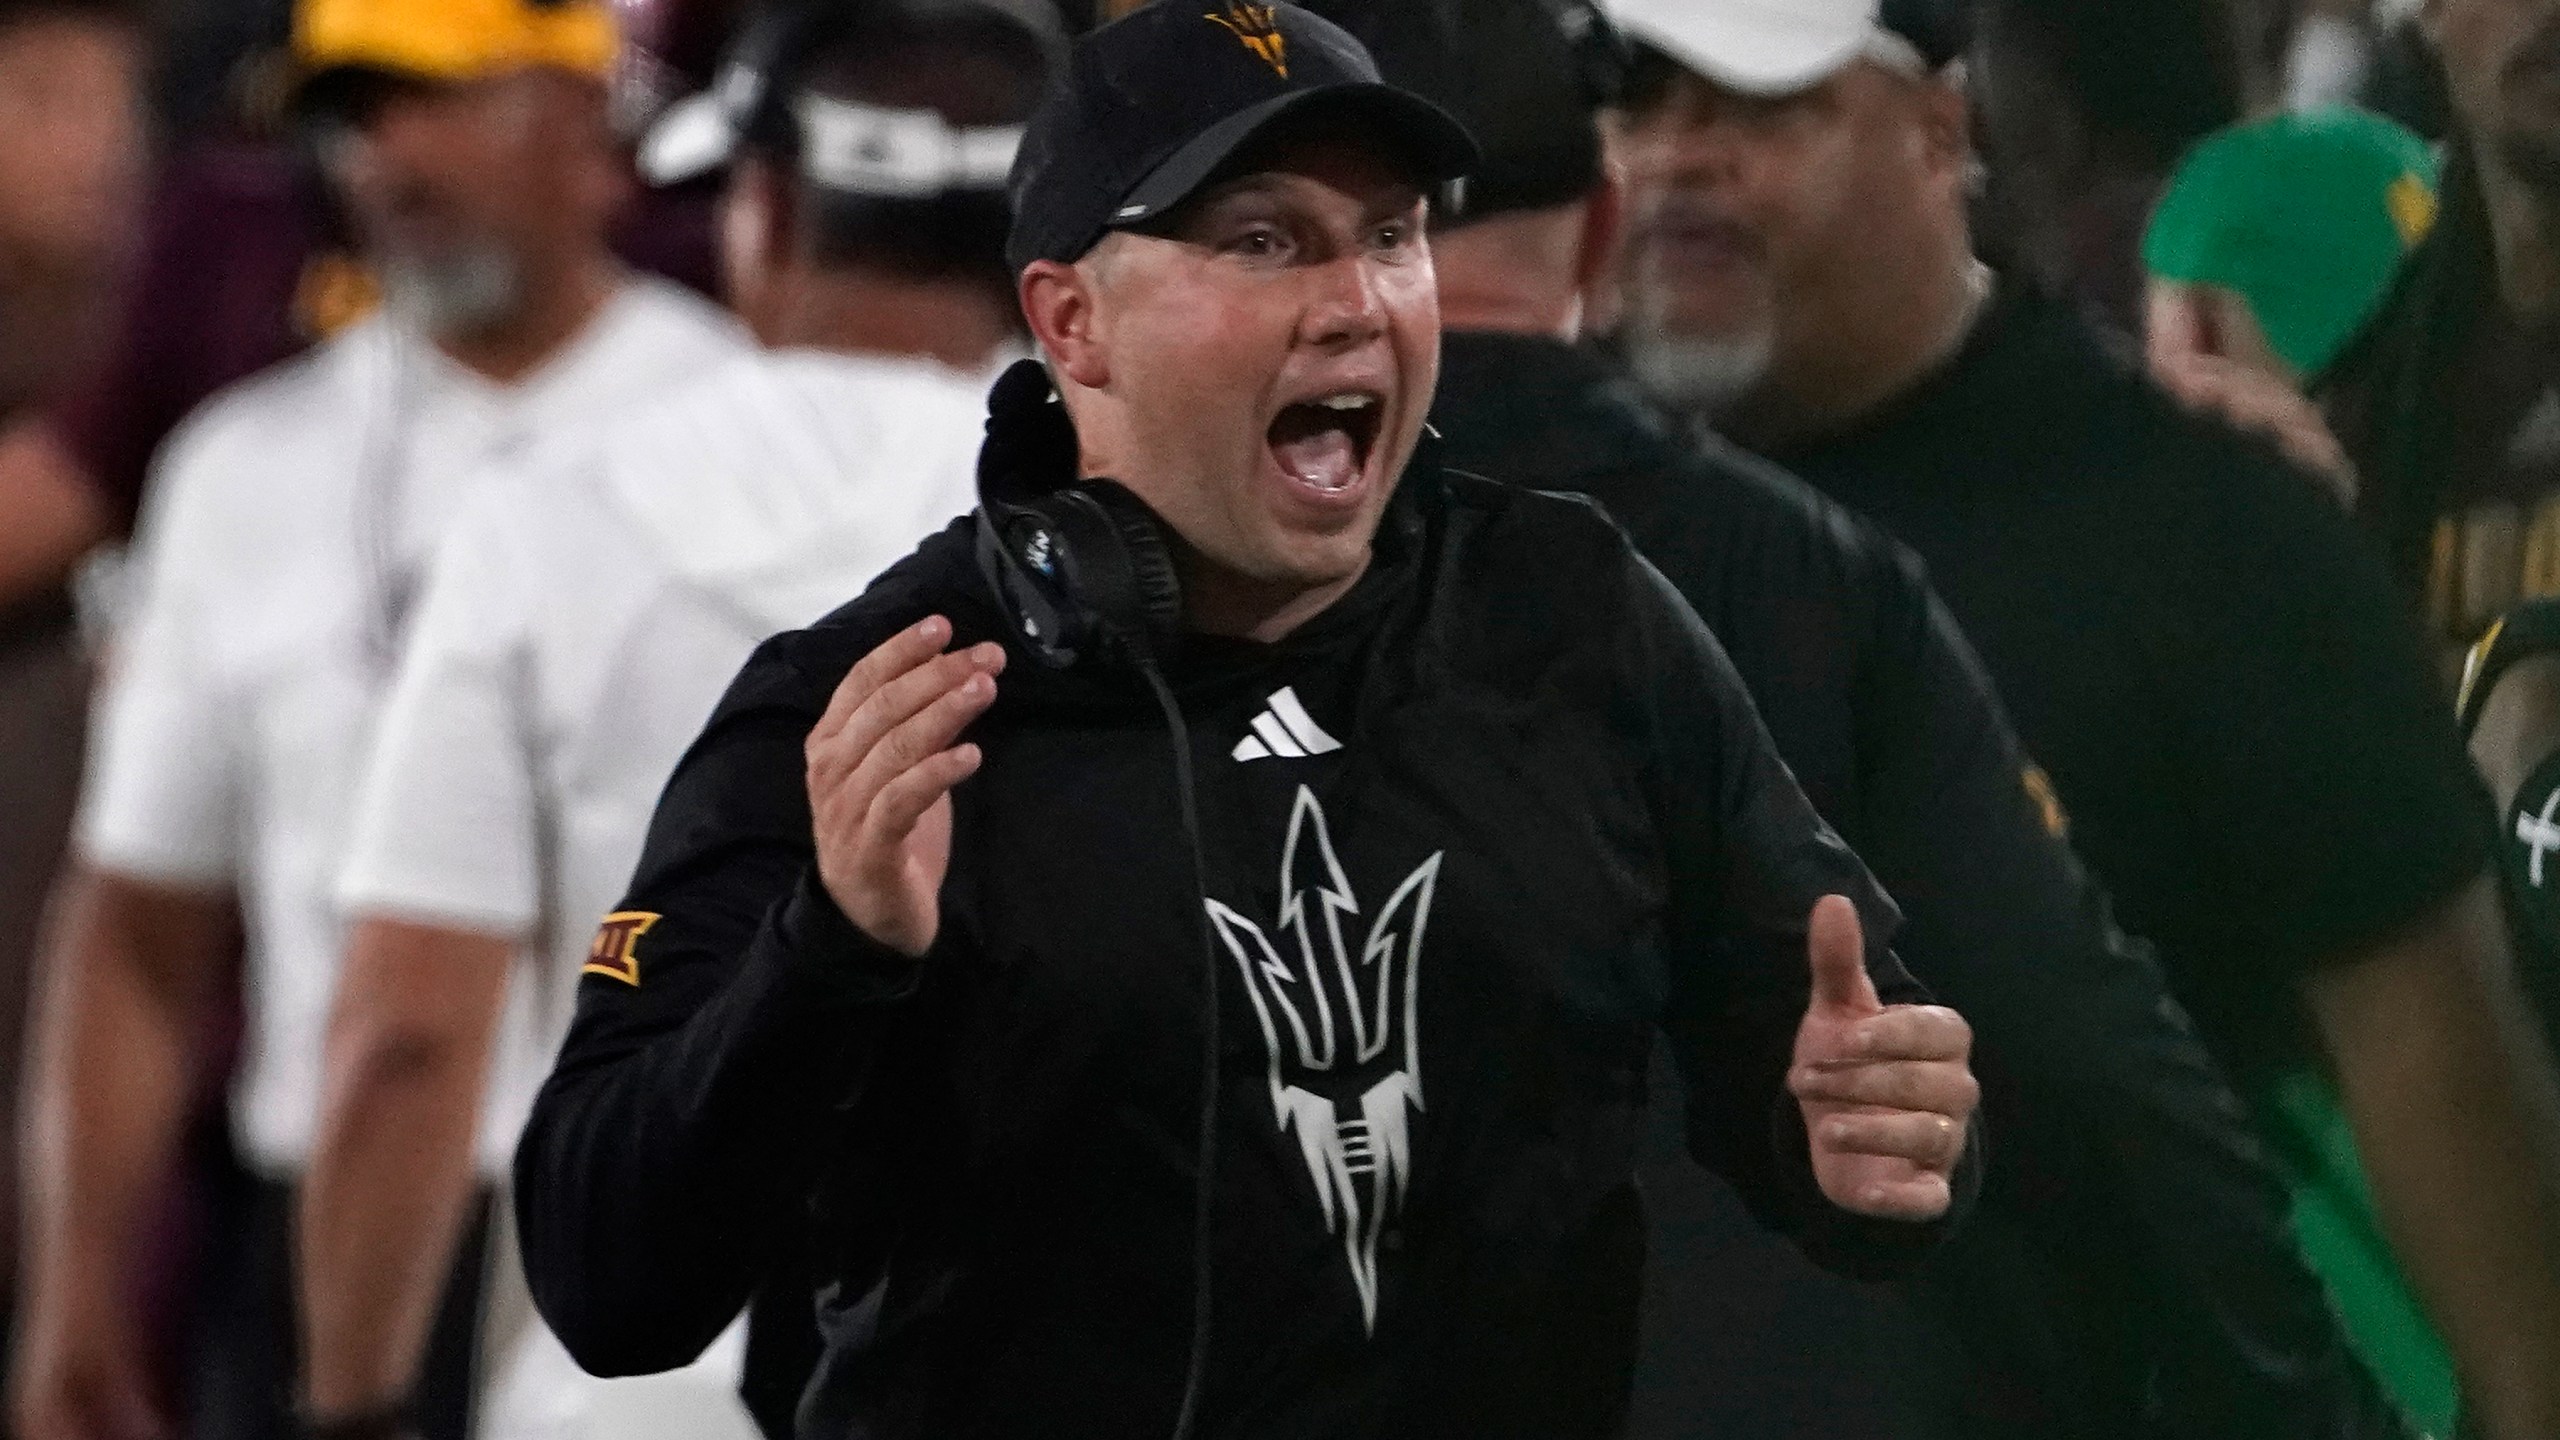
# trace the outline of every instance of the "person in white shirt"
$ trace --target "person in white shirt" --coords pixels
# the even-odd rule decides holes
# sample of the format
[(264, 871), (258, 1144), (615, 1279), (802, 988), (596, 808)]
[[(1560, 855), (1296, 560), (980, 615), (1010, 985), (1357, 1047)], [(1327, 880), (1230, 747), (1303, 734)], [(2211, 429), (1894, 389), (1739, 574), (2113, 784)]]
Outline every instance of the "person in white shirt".
[[(642, 158), (666, 179), (729, 165), (722, 239), (733, 302), (766, 345), (497, 476), (439, 551), (387, 710), (345, 859), (339, 900), (354, 921), (331, 1029), (321, 1140), (302, 1200), (302, 1287), (313, 1330), (307, 1400), (317, 1414), (393, 1410), (414, 1380), (436, 1276), (380, 1257), (449, 1251), (471, 1179), (464, 1137), (521, 1127), (540, 1077), (497, 1064), (508, 979), (532, 968), (539, 1031), (555, 1049), (598, 923), (627, 881), (664, 780), (758, 642), (819, 618), (971, 504), (987, 381), (1020, 347), (1002, 244), (1007, 222), (1001, 191), (1015, 138), (1064, 42), (1055, 17), (1033, 0), (817, 0), (770, 10), (737, 39), (717, 86), (663, 118)], [(738, 1328), (693, 1367), (653, 1379), (589, 1380), (538, 1323), (497, 1371), (482, 1432), (490, 1440), (700, 1440), (754, 1433), (741, 1402)]]
[[(202, 1440), (305, 1434), (292, 1400), (291, 1189), (312, 1153), (324, 1024), (346, 930), (333, 893), (356, 788), (425, 559), (486, 465), (744, 348), (733, 318), (688, 293), (624, 274), (604, 244), (609, 219), (629, 193), (628, 161), (607, 124), (606, 86), (617, 44), (608, 0), (304, 0), (296, 12), (299, 107), (385, 293), (383, 310), (324, 347), (215, 398), (174, 437), (161, 458), (138, 549), (138, 596), (112, 651), (35, 1034), (26, 1300), (17, 1331), (11, 1404), (18, 1434), (65, 1440), (167, 1433), (146, 1381), (135, 1273), (152, 1247), (149, 1206), (177, 1156), (192, 1080), (240, 945), (247, 1032), (230, 1104), (236, 1146), (258, 1180), (246, 1231), (207, 1255), (207, 1319), (182, 1432)], [(412, 1422), (424, 1436), (461, 1440), (467, 1422), (477, 1265), (448, 1266), (451, 1248), (375, 1257), (384, 1268), (429, 1271), (457, 1300)], [(463, 1146), (488, 1184), (502, 1175), (514, 1134), (497, 1128)], [(508, 1025), (529, 1038), (531, 1014), (520, 1006)]]

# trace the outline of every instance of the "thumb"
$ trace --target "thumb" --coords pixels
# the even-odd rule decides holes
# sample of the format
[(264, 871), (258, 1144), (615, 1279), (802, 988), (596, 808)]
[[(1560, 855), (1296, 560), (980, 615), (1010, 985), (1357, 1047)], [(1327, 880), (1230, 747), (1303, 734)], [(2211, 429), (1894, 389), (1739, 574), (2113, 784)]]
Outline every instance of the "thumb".
[(1811, 1008), (1864, 1014), (1881, 1011), (1881, 1002), (1864, 965), (1864, 942), (1862, 926), (1854, 905), (1843, 895), (1826, 895), (1817, 901), (1810, 915), (1807, 944), (1812, 976)]

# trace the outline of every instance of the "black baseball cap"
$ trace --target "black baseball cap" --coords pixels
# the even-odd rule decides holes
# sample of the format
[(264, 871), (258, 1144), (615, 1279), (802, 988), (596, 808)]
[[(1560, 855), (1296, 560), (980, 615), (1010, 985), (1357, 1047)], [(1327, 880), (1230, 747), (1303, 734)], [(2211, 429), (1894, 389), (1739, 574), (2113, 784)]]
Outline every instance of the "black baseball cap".
[(1617, 99), (1630, 54), (1611, 22), (1590, 0), (1307, 0), (1309, 9), (1343, 27), (1368, 49), (1388, 82), (1419, 94), (1446, 109), (1468, 129), (1482, 149), (1481, 163), (1467, 180), (1451, 218), (1462, 220), (1568, 203), (1587, 195), (1603, 174), (1598, 114)]
[(1163, 216), (1221, 173), (1223, 167), (1278, 123), (1320, 113), (1361, 122), (1362, 131), (1399, 152), (1426, 182), (1454, 181), (1474, 168), (1478, 150), (1462, 124), (1426, 99), (1383, 82), (1369, 53), (1343, 29), (1285, 0), (1264, 4), (1225, 0), (1218, 9), (1176, 0), (1149, 5), (1076, 41), (1060, 82), (1049, 90), (1030, 121), (1008, 183), (1015, 216), (1006, 258), (1017, 273), (1036, 259), (1077, 260), (1111, 229), (1141, 228)]

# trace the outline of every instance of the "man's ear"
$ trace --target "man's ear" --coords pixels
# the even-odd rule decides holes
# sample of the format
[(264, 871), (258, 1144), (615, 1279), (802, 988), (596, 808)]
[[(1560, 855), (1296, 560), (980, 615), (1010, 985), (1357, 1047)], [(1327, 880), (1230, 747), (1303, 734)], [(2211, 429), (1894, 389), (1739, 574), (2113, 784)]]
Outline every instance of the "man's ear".
[(1972, 106), (1964, 86), (1941, 79), (1916, 83), (1914, 101), (1919, 108), (1922, 140), (1931, 169), (1953, 172), (1969, 181), (1975, 155)]
[(1019, 304), (1036, 342), (1064, 378), (1085, 389), (1101, 389), (1110, 379), (1107, 350), (1099, 324), (1096, 265), (1089, 260), (1072, 265), (1045, 259), (1032, 262), (1018, 280)]
[(807, 241), (803, 197), (790, 171), (770, 160), (757, 157), (750, 183), (757, 198), (755, 213), (762, 223), (755, 241), (762, 259), (769, 268), (779, 271), (804, 256)]
[(761, 336), (768, 335), (789, 302), (783, 292), (791, 256), (791, 196), (777, 169), (760, 156), (746, 156), (733, 165), (720, 200), (717, 223), (725, 300)]
[(742, 313), (760, 302), (770, 307), (778, 302), (778, 285), (791, 273), (796, 225), (796, 197), (781, 169), (763, 156), (740, 156), (719, 199), (719, 262), (727, 279), (728, 301)]
[(1629, 193), (1614, 151), (1604, 149), (1599, 178), (1583, 198), (1582, 230), (1574, 280), (1583, 308), (1582, 328), (1587, 335), (1612, 333), (1623, 310), (1624, 245), (1628, 231)]
[(1584, 196), (1581, 239), (1576, 264), (1576, 286), (1587, 294), (1596, 286), (1608, 283), (1617, 271), (1619, 254), (1626, 235), (1628, 195), (1623, 177), (1613, 160), (1603, 160), (1599, 177)]

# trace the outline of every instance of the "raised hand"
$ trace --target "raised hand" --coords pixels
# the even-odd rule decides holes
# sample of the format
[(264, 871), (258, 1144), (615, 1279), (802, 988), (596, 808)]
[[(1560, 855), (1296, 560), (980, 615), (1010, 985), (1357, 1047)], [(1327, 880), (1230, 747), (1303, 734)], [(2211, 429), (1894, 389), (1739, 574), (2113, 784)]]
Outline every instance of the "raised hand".
[(1788, 1086), (1801, 1105), (1816, 1181), (1831, 1202), (1861, 1215), (1915, 1221), (1937, 1219), (1951, 1204), (1953, 1171), (1963, 1152), (1968, 1126), (1980, 1092), (1969, 1067), (1970, 1028), (1960, 1016), (1945, 1007), (1882, 1004), (1864, 965), (1863, 935), (1854, 905), (1836, 894), (1816, 902), (1807, 937), (1813, 992), (1797, 1035)]
[(2273, 441), (2291, 461), (2326, 482), (2342, 505), (2354, 508), (2360, 483), (2354, 465), (2316, 404), (2271, 375), (2217, 355), (2189, 353), (2163, 356), (2155, 351), (2150, 371), (2163, 388), (2188, 408)]
[(952, 632), (948, 621), (936, 615), (892, 637), (854, 665), (805, 743), (806, 775), (820, 878), (845, 916), (873, 940), (916, 958), (930, 949), (939, 928), (939, 891), (948, 865), (951, 821), (949, 791), (976, 771), (983, 757), (977, 745), (956, 743), (962, 731), (992, 704), (1006, 653), (993, 643), (944, 654)]

